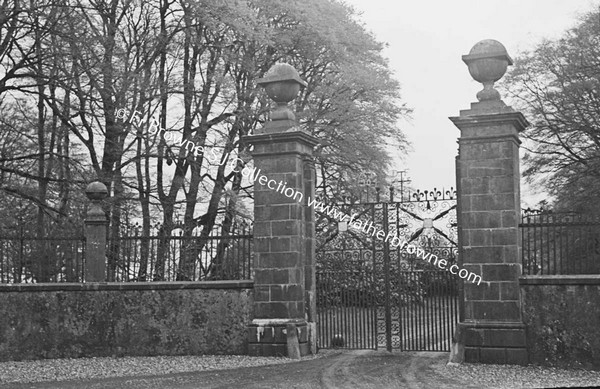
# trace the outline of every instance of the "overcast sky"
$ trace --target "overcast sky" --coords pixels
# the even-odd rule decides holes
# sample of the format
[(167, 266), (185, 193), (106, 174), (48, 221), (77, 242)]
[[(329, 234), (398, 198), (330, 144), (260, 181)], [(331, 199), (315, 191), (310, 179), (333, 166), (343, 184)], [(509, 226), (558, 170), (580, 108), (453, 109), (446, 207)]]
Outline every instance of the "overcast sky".
[[(470, 103), (476, 101), (475, 94), (483, 87), (471, 78), (461, 56), (468, 53), (474, 44), (483, 39), (495, 39), (503, 43), (513, 58), (521, 51), (530, 49), (543, 38), (558, 38), (567, 29), (575, 24), (579, 15), (598, 6), (600, 0), (422, 0), (406, 2), (390, 0), (345, 0), (362, 13), (362, 19), (379, 40), (390, 44), (384, 53), (402, 86), (402, 95), (404, 102), (414, 109), (412, 120), (401, 125), (413, 145), (413, 150), (404, 161), (398, 160), (395, 169), (407, 169), (414, 188), (426, 189), (455, 186), (454, 159), (457, 152), (456, 140), (460, 133), (447, 117), (459, 115), (459, 110), (469, 108)], [(539, 196), (533, 196), (524, 188), (523, 205), (534, 205)], [(510, 99), (504, 99), (507, 104), (511, 105)]]

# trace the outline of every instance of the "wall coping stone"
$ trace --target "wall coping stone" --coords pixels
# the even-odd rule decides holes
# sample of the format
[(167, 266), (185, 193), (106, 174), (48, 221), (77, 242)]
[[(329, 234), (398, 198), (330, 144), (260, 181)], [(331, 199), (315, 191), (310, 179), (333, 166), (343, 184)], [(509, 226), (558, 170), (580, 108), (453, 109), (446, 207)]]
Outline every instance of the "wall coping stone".
[(466, 320), (468, 321), (459, 322), (458, 325), (459, 327), (463, 327), (471, 329), (496, 329), (500, 328), (505, 329), (524, 329), (526, 325), (522, 322), (512, 322), (490, 321), (480, 321)]
[(520, 285), (600, 285), (600, 274), (595, 274), (591, 275), (587, 274), (588, 275), (550, 275), (528, 276), (520, 276), (519, 281)]
[(69, 283), (65, 282), (59, 283), (42, 283), (0, 284), (0, 292), (30, 292), (53, 291), (93, 291), (132, 290), (171, 290), (194, 289), (252, 289), (254, 285), (253, 280), (230, 280), (226, 281), (196, 281), (150, 282), (101, 282), (79, 283)]

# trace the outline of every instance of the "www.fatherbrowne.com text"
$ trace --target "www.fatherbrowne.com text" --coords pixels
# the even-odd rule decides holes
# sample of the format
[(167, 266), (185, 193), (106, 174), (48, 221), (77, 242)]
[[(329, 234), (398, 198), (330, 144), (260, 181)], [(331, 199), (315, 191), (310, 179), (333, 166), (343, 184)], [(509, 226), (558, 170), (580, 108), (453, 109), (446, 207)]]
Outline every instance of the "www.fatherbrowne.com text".
[[(336, 219), (341, 222), (347, 221), (349, 226), (353, 228), (358, 229), (385, 242), (389, 240), (391, 247), (395, 249), (400, 247), (400, 251), (404, 249), (410, 254), (416, 254), (416, 257), (426, 261), (461, 278), (474, 283), (480, 284), (482, 280), (481, 276), (462, 268), (455, 264), (450, 265), (446, 259), (440, 259), (439, 257), (411, 244), (405, 241), (403, 243), (395, 231), (390, 231), (386, 234), (382, 229), (378, 229), (372, 222), (367, 223), (356, 219), (356, 212), (350, 216), (340, 211), (336, 208), (311, 198), (307, 198), (308, 205)], [(257, 172), (255, 168), (246, 170), (246, 166), (242, 171), (242, 175), (260, 184), (299, 202), (303, 201), (304, 197), (303, 193), (287, 186), (287, 183), (280, 182), (270, 179), (264, 175), (260, 174), (260, 168)]]

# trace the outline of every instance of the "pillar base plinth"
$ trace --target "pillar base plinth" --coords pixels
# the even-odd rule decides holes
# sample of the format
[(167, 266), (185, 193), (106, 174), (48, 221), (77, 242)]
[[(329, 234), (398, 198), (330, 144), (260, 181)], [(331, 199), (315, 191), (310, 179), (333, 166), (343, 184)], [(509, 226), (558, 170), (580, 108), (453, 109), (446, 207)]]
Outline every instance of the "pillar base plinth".
[(526, 330), (525, 325), (521, 322), (460, 322), (458, 326), (456, 333), (452, 351), (451, 362), (526, 365), (528, 364), (528, 355), (526, 341)]
[(253, 356), (288, 356), (287, 345), (287, 326), (291, 324), (295, 325), (297, 332), (300, 351), (301, 356), (310, 355), (310, 349), (308, 339), (308, 326), (305, 320), (301, 319), (256, 319), (247, 327), (248, 355)]

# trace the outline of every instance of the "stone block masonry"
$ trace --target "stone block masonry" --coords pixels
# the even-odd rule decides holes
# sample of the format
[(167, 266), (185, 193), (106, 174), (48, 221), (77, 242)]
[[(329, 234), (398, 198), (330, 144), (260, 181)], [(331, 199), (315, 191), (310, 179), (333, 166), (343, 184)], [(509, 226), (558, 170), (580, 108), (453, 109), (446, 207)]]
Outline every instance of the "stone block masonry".
[(255, 282), (254, 305), (254, 319), (248, 328), (249, 355), (287, 355), (287, 336), (285, 332), (289, 324), (296, 326), (301, 356), (309, 353), (307, 317), (312, 316), (306, 313), (309, 308), (305, 289), (307, 284), (306, 264), (310, 259), (307, 254), (307, 219), (305, 214), (313, 210), (307, 206), (303, 193), (305, 182), (310, 177), (304, 177), (306, 160), (306, 156), (311, 154), (315, 144), (311, 137), (301, 132), (281, 134), (277, 133), (257, 135), (250, 138), (255, 147), (253, 153), (255, 164), (258, 168), (251, 178), (255, 183), (255, 218), (254, 235), (255, 249), (254, 278)]
[(527, 329), (527, 343), (531, 362), (536, 364), (547, 365), (569, 368), (583, 368), (600, 370), (600, 275), (561, 275), (557, 276), (529, 276), (521, 277), (520, 284), (522, 294), (523, 312), (523, 319)]
[(522, 320), (518, 280), (521, 273), (520, 238), (518, 222), (520, 214), (520, 200), (519, 133), (529, 124), (522, 114), (507, 106), (493, 87), (494, 82), (501, 78), (512, 61), (501, 43), (493, 40), (485, 40), (476, 44), (463, 59), (473, 77), (485, 86), (477, 95), (479, 102), (471, 104), (471, 109), (461, 111), (460, 116), (450, 118), (460, 131), (459, 152), (456, 162), (459, 261), (464, 268), (481, 275), (484, 281), (480, 286), (464, 283), (461, 294), (460, 320), (455, 339), (453, 361), (508, 364), (526, 364), (528, 360), (525, 326)]

